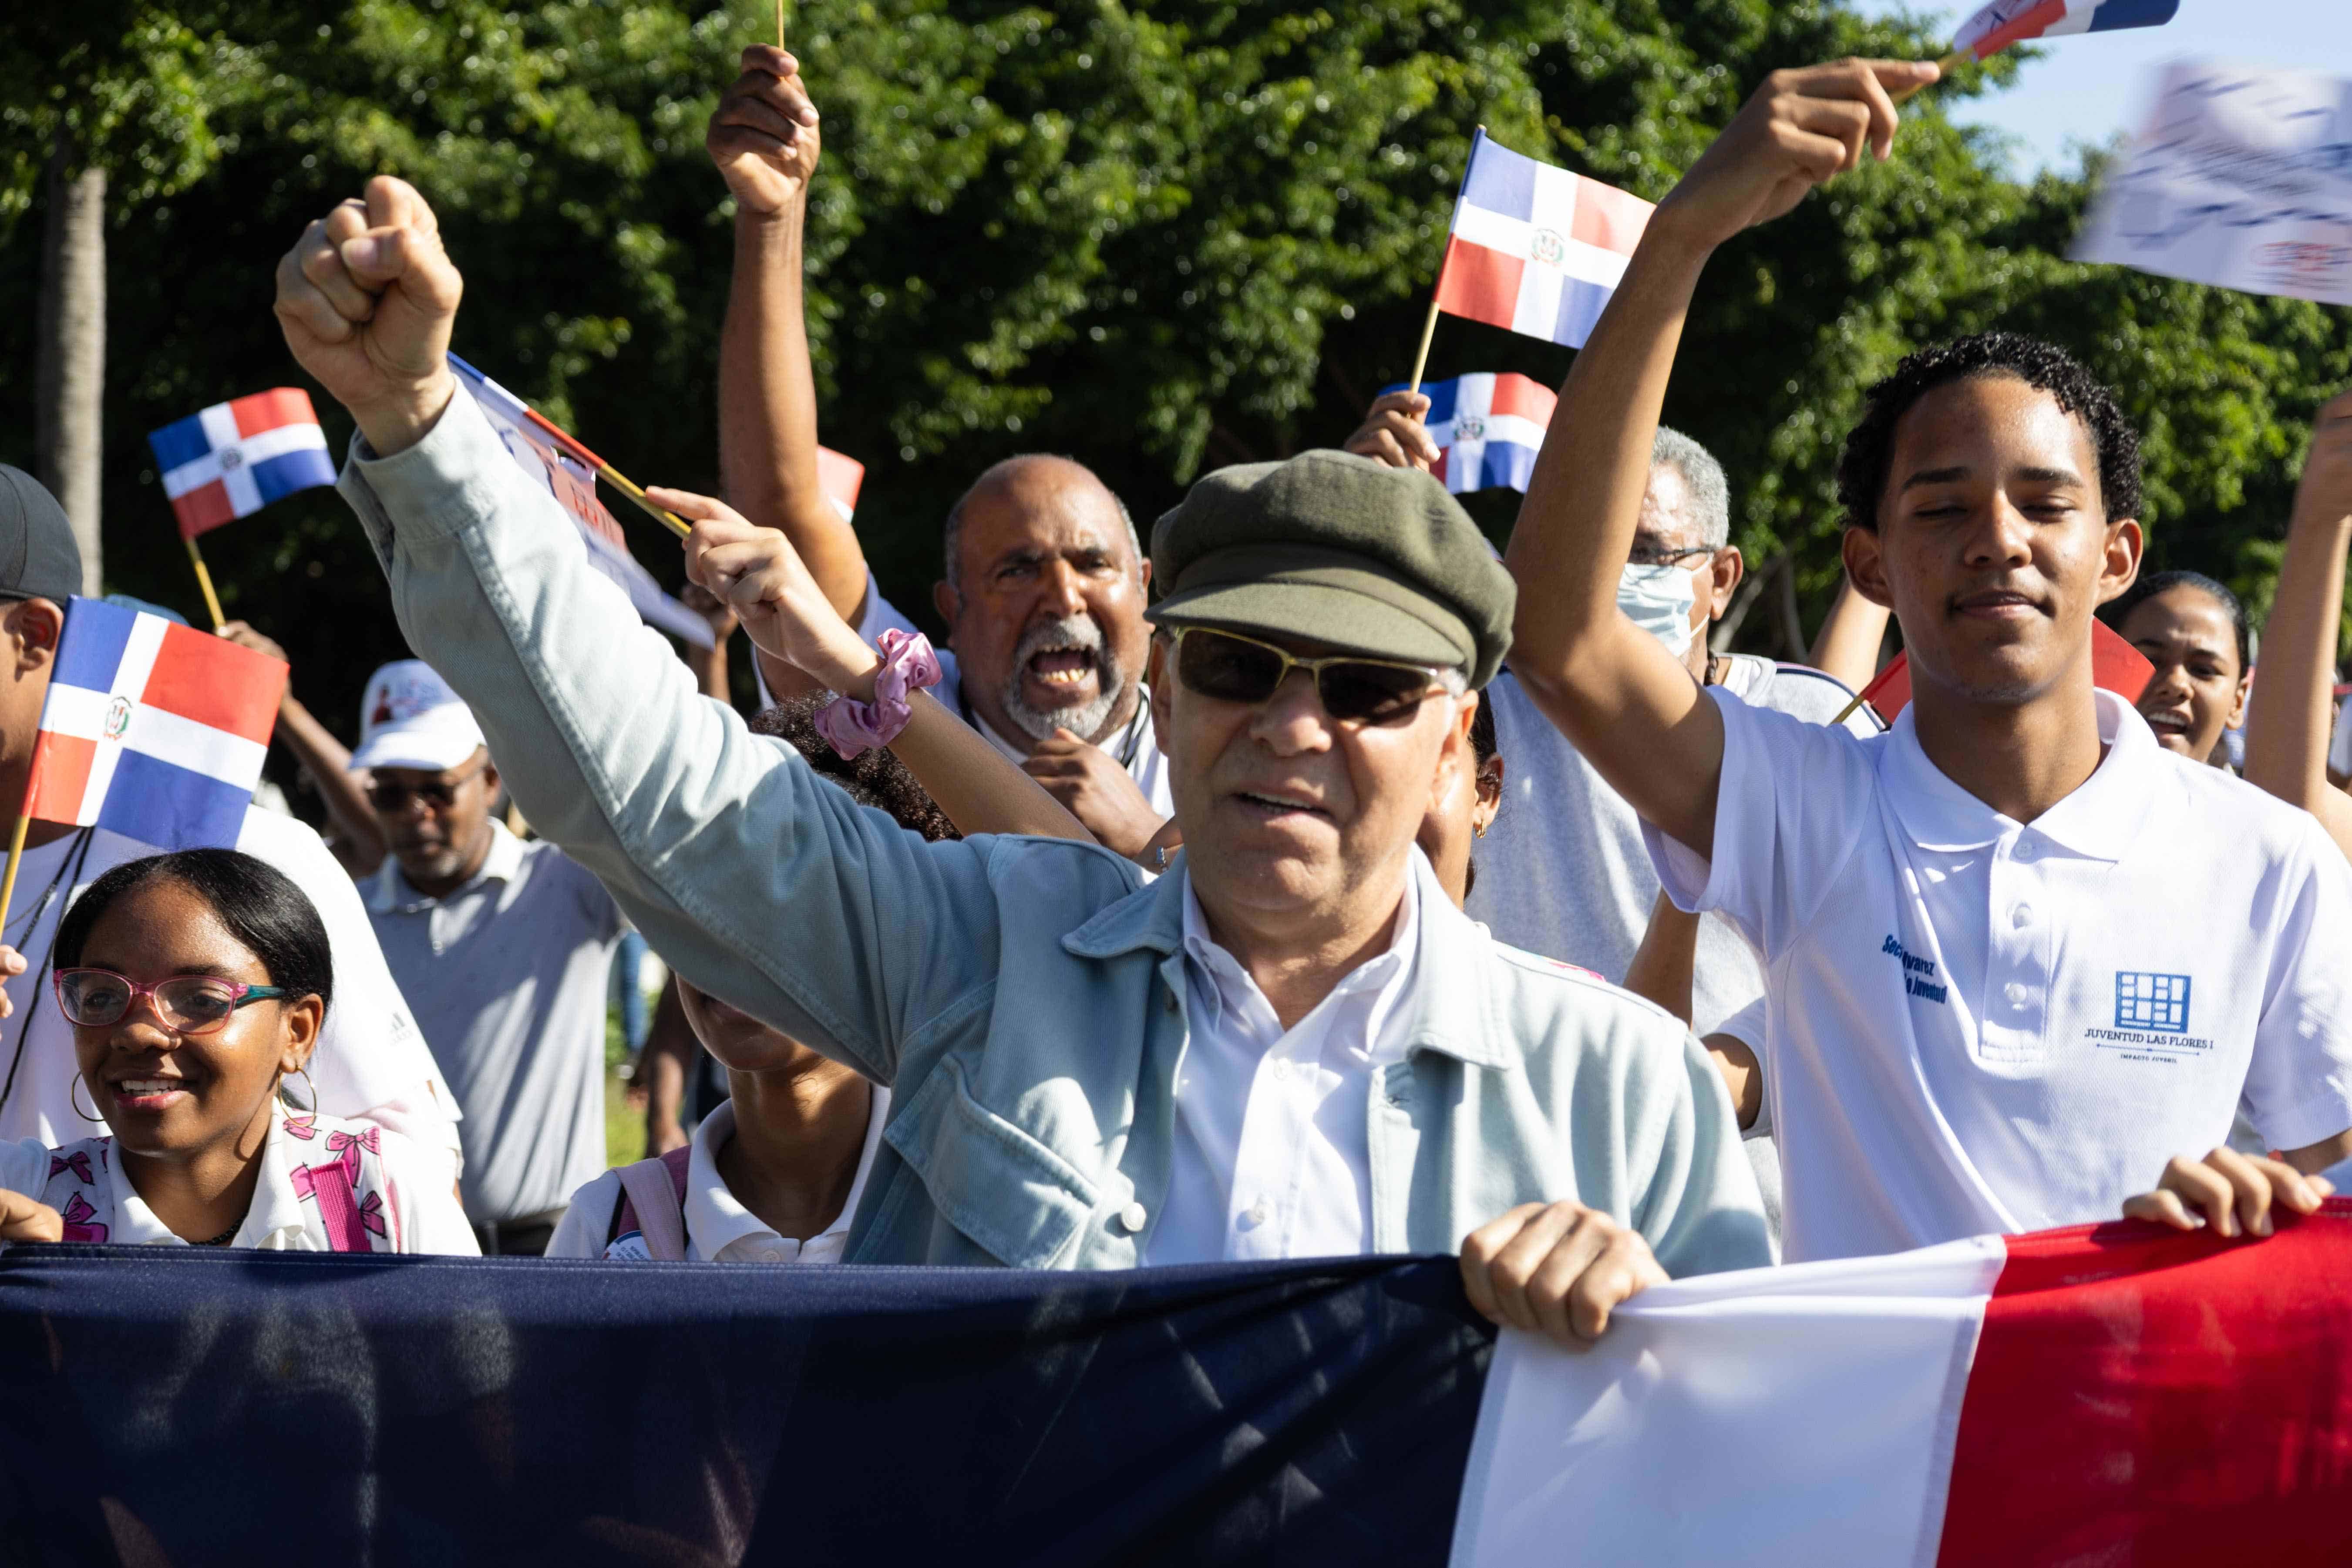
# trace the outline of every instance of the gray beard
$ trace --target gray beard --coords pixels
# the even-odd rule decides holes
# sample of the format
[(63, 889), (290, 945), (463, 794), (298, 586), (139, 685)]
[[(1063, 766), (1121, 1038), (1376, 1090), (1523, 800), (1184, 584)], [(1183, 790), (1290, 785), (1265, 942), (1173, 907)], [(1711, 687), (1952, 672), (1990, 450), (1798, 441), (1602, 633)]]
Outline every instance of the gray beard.
[[(1129, 683), (1108, 658), (1107, 640), (1090, 616), (1074, 616), (1060, 622), (1034, 627), (1020, 642), (1001, 696), (1010, 720), (1034, 741), (1051, 739), (1057, 728), (1065, 728), (1089, 741), (1104, 728), (1129, 693)], [(1083, 704), (1044, 710), (1032, 707), (1022, 699), (1023, 677), (1032, 658), (1044, 647), (1079, 646), (1092, 655), (1096, 665), (1097, 697)]]

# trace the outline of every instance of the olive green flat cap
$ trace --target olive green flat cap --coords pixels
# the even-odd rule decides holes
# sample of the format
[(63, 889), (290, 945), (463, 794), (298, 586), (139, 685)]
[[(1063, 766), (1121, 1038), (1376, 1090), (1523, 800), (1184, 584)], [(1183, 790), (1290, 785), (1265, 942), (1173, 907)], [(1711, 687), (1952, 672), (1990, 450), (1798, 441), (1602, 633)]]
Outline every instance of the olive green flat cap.
[(1475, 689), (1492, 679), (1508, 648), (1516, 585), (1464, 510), (1432, 475), (1334, 450), (1313, 450), (1281, 462), (1233, 466), (1200, 478), (1181, 502), (1157, 521), (1151, 538), (1152, 575), (1165, 595), (1145, 614), (1154, 624), (1207, 626), (1309, 640), (1337, 651), (1462, 669)]

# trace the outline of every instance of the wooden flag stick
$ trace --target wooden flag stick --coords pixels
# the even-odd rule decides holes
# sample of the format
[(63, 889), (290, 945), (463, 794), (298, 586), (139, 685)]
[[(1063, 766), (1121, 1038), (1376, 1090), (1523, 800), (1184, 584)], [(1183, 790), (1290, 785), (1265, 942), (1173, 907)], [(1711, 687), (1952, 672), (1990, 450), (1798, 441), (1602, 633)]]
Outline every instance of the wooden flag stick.
[[(5, 862), (5, 873), (0, 875), (0, 926), (4, 926), (11, 902), (26, 843), (30, 818), (29, 814), (21, 810), (16, 818)], [(27, 793), (29, 796), (30, 784), (28, 780)]]
[(1410, 391), (1417, 395), (1421, 387), (1440, 311), (1440, 308), (1434, 291), (1412, 371)]
[[(1936, 62), (1941, 72), (1947, 75), (1957, 67), (1973, 58), (1970, 50), (1961, 49), (1947, 54)], [(1906, 101), (1929, 84), (1917, 83), (1896, 90), (1889, 95), (1892, 101), (1898, 105)]]
[(571, 434), (555, 426), (536, 410), (525, 406), (524, 415), (574, 456), (628, 497), (635, 504), (682, 539), (690, 533), (691, 526), (679, 517), (650, 501), (644, 490)]
[(1865, 699), (1858, 693), (1830, 722), (1830, 728), (1837, 728), (1843, 726), (1845, 721), (1862, 707)]
[[(214, 584), (194, 537), (186, 535), (184, 542), (215, 631), (219, 632), (226, 624), (226, 618)], [(5, 899), (0, 899), (0, 913), (5, 913)], [(14, 862), (13, 856), (10, 864), (10, 874), (13, 879)], [(19, 830), (21, 838), (22, 822), (20, 818)]]
[(682, 539), (691, 533), (691, 526), (676, 514), (651, 502), (644, 490), (608, 464), (601, 463), (596, 466), (598, 474), (621, 490), (649, 515), (660, 521)]
[(777, 45), (779, 48), (783, 47), (785, 39), (784, 15), (784, 0), (776, 0), (775, 9)]

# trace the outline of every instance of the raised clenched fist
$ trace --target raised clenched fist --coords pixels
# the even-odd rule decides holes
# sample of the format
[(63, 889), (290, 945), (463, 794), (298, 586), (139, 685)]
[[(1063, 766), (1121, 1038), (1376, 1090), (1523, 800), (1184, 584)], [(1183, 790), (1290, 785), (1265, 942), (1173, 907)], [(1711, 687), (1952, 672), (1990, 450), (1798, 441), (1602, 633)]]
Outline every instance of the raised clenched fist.
[(456, 388), (446, 357), (463, 281), (443, 249), (434, 213), (415, 189), (396, 177), (378, 176), (368, 182), (363, 197), (345, 201), (309, 227), (278, 266), (275, 312), (296, 360), (351, 412), (380, 457), (400, 450), (429, 430)]
[(705, 145), (743, 214), (764, 218), (786, 212), (803, 198), (819, 157), (818, 113), (797, 73), (797, 59), (778, 47), (754, 46), (742, 51), (740, 76), (724, 92), (709, 123)]

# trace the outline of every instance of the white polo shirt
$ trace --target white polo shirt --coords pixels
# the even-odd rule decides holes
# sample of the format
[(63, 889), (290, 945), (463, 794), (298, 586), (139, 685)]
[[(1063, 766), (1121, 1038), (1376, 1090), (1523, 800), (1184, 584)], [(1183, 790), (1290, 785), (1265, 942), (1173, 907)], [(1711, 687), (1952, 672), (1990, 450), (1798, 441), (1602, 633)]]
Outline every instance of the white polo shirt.
[(2150, 1188), (2174, 1153), (2200, 1154), (2227, 1140), (2240, 1102), (2270, 1147), (2303, 1147), (2352, 1128), (2352, 1014), (2345, 1004), (2352, 942), (2352, 869), (2310, 816), (2223, 773), (2167, 753), (2131, 706), (2105, 691), (2095, 698), (2105, 757), (2088, 781), (2030, 825), (2002, 816), (1939, 773), (1918, 746), (1911, 710), (1886, 735), (1867, 740), (1759, 710), (1715, 690), (1727, 737), (1712, 864), (1644, 825), (1664, 887), (1684, 909), (1719, 911), (1756, 944), (1765, 961), (1769, 1050), (1762, 1054), (1784, 1172), (1784, 1256), (1791, 1261), (1883, 1254), (1990, 1232), (2012, 1233), (2116, 1217), (2125, 1196)]

